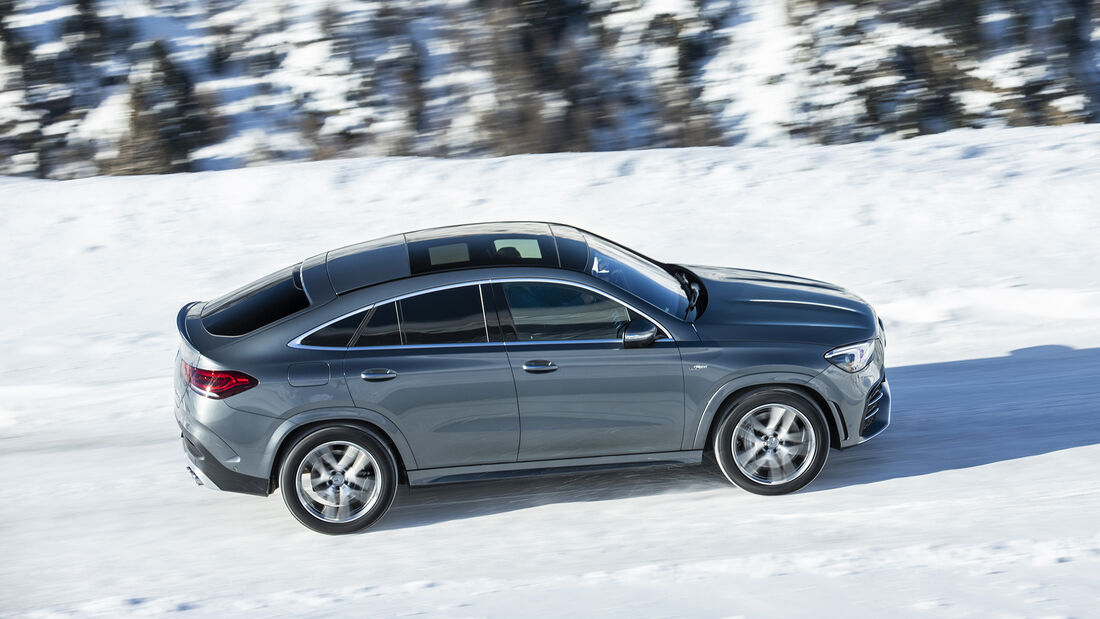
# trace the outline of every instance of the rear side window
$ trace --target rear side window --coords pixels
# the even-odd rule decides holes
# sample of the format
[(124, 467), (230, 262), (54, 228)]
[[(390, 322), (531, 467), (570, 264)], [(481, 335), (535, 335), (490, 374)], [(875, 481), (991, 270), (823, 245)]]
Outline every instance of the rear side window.
[(207, 303), (201, 314), (202, 325), (212, 334), (223, 336), (241, 336), (309, 307), (309, 302), (301, 283), (300, 264), (279, 271)]
[(439, 344), (478, 343), (489, 342), (479, 285), (472, 285), (431, 292), (399, 300), (399, 321), (406, 345)]
[(587, 290), (567, 285), (544, 283), (505, 283), (501, 285), (518, 341), (612, 340), (621, 337), (622, 330), (633, 318), (632, 313), (628, 308), (606, 297)]
[(359, 312), (322, 328), (303, 339), (301, 343), (307, 346), (334, 347), (344, 348), (348, 345), (366, 314), (366, 312)]
[(371, 314), (353, 346), (358, 347), (383, 346), (396, 346), (401, 344), (401, 339), (399, 331), (396, 307), (396, 302), (390, 302), (375, 308)]

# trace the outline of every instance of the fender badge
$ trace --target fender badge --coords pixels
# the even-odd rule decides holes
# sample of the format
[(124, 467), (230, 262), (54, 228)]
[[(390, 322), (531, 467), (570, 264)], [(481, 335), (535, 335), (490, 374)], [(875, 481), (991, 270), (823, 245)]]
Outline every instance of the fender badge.
[(692, 366), (692, 369), (697, 370), (701, 370), (705, 369), (709, 366), (705, 364), (696, 364)]

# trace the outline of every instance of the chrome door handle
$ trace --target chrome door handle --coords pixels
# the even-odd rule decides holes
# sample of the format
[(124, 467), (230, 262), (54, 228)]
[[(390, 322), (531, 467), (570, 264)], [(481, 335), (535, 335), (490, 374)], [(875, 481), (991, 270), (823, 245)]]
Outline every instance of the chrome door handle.
[(389, 369), (369, 369), (361, 372), (361, 378), (366, 381), (373, 382), (378, 382), (390, 380), (396, 378), (398, 374), (394, 371)]
[(522, 369), (527, 372), (532, 373), (543, 373), (552, 372), (558, 369), (557, 365), (550, 361), (544, 360), (532, 360), (523, 364)]

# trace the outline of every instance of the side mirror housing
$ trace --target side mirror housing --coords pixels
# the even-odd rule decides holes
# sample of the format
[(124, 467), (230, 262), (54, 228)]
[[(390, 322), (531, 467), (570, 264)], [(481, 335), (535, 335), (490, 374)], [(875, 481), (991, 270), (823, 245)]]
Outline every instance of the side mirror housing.
[(624, 348), (638, 348), (651, 346), (658, 338), (659, 332), (656, 326), (643, 318), (636, 318), (629, 323), (624, 330), (623, 335), (623, 344)]

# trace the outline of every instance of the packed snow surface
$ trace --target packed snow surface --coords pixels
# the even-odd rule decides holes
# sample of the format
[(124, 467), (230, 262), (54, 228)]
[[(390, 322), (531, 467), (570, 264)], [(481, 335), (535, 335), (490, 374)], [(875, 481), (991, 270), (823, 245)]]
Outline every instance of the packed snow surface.
[[(0, 615), (236, 615), (625, 616), (1084, 616), (1095, 614), (1100, 597), (1100, 374), (1100, 126), (1048, 129), (959, 131), (926, 138), (831, 147), (723, 148), (532, 156), (482, 160), (357, 159), (183, 175), (53, 181), (0, 178), (0, 290), (0, 604)], [(849, 287), (875, 305), (886, 323), (895, 422), (884, 435), (854, 450), (834, 452), (818, 481), (793, 496), (766, 498), (739, 491), (707, 467), (675, 467), (402, 490), (392, 511), (369, 532), (337, 538), (316, 535), (295, 523), (276, 496), (266, 499), (197, 489), (186, 474), (170, 405), (176, 310), (187, 301), (212, 297), (278, 268), (340, 245), (416, 228), (499, 219), (554, 220), (589, 229), (668, 262), (737, 266), (804, 275)]]

